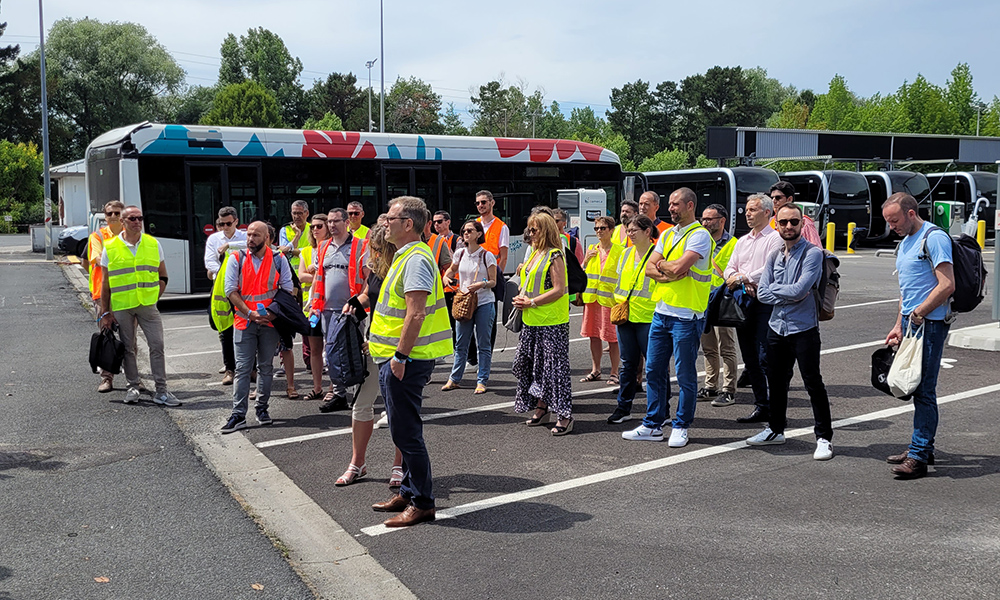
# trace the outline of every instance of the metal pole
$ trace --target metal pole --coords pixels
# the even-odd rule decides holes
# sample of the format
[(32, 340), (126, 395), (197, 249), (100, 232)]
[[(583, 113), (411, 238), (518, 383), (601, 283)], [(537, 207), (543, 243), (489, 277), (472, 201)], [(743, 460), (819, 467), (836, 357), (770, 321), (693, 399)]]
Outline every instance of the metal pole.
[[(992, 294), (992, 317), (994, 321), (1000, 321), (1000, 253), (997, 241), (999, 238), (995, 234), (994, 245), (994, 256)], [(997, 179), (999, 185), (1000, 183), (1000, 161), (995, 161), (998, 168)], [(995, 215), (1000, 215), (1000, 210), (994, 205)]]
[(368, 102), (369, 107), (368, 114), (368, 131), (371, 132), (373, 127), (372, 114), (372, 106), (371, 97), (372, 91), (371, 74), (371, 70), (378, 58), (371, 61), (365, 62), (369, 72), (369, 79)]
[(380, 132), (384, 132), (385, 100), (384, 50), (384, 23), (383, 0), (380, 0), (380, 56), (381, 60), (380, 69), (381, 84), (380, 103)]
[(40, 57), (42, 121), (43, 171), (45, 240), (46, 260), (53, 260), (54, 256), (52, 242), (52, 207), (51, 196), (49, 143), (45, 57), (44, 46), (44, 26), (42, 0), (39, 1)]

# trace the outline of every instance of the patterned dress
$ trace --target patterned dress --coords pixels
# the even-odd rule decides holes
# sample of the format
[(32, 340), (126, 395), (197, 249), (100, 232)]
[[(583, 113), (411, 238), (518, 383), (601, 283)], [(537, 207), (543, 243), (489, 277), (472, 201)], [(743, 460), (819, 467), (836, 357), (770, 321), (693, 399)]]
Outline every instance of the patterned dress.
[[(519, 335), (517, 351), (513, 365), (513, 374), (518, 382), (515, 398), (515, 412), (522, 413), (534, 410), (539, 401), (544, 402), (550, 411), (557, 415), (560, 419), (569, 419), (572, 415), (572, 395), (569, 356), (569, 323), (544, 326), (525, 325)], [(550, 275), (546, 273), (545, 286), (549, 289), (552, 285)]]

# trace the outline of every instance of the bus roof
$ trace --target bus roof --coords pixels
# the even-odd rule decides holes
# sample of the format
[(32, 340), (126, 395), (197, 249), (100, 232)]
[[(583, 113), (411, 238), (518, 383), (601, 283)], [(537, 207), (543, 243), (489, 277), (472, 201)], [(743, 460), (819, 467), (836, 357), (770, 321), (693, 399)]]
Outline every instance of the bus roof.
[(530, 163), (598, 162), (620, 165), (620, 159), (614, 152), (592, 144), (571, 140), (479, 137), (361, 132), (352, 132), (156, 124), (147, 122), (115, 129), (100, 136), (91, 143), (88, 150), (129, 144), (128, 152), (144, 155), (175, 155), (213, 157), (285, 157), (471, 161)]

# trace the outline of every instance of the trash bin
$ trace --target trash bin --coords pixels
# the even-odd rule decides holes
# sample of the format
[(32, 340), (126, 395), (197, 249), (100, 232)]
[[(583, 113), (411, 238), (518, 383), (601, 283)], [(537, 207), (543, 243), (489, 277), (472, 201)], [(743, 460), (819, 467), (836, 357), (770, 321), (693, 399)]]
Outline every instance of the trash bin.
[(965, 219), (965, 206), (962, 202), (948, 201), (935, 201), (933, 207), (933, 220), (934, 224), (940, 227), (952, 235), (962, 235), (962, 229)]

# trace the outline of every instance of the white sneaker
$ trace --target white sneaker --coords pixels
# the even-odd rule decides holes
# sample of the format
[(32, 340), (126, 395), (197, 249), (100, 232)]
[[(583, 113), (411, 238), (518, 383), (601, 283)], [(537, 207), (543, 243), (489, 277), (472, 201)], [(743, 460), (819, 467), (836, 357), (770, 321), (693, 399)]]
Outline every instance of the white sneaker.
[(374, 427), (377, 429), (384, 428), (388, 428), (388, 419), (386, 411), (382, 411), (381, 416), (376, 422)]
[(785, 438), (783, 434), (773, 432), (769, 427), (765, 427), (760, 433), (747, 439), (746, 443), (751, 446), (778, 445), (785, 443)]
[(820, 437), (817, 441), (817, 447), (813, 456), (814, 460), (828, 460), (832, 458), (834, 454), (833, 455), (832, 445), (830, 441)]
[(128, 387), (123, 403), (129, 404), (138, 403), (140, 400), (140, 390), (136, 387)]
[(688, 442), (688, 428), (673, 428), (670, 435), (668, 445), (673, 448), (678, 448), (686, 446)]
[(652, 429), (643, 425), (641, 425), (633, 430), (626, 431), (622, 433), (622, 438), (626, 440), (643, 441), (654, 441), (659, 442), (664, 440), (663, 433), (661, 428)]
[(177, 407), (183, 404), (169, 391), (153, 395), (153, 402), (159, 405), (170, 407)]

